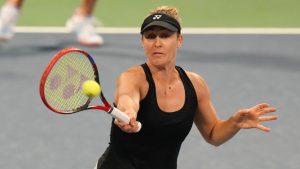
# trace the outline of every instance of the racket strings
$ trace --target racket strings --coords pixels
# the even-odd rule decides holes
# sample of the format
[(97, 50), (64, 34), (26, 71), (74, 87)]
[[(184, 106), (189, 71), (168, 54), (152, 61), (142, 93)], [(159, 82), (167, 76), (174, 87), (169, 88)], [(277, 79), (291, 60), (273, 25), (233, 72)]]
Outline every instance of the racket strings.
[(59, 59), (55, 64), (51, 70), (46, 81), (45, 86), (45, 97), (48, 103), (54, 108), (63, 112), (71, 112), (78, 111), (82, 109), (87, 107), (90, 101), (88, 97), (82, 92), (81, 87), (84, 81), (89, 80), (95, 80), (95, 75), (93, 67), (88, 57), (83, 54), (79, 52), (69, 52)]

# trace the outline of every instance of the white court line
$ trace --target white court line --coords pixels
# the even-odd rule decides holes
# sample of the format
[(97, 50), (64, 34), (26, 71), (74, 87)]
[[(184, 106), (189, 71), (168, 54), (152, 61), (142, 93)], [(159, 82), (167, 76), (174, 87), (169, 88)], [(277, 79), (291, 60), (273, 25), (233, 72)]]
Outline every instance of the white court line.
[[(183, 34), (300, 34), (300, 28), (183, 28), (182, 31)], [(69, 31), (64, 27), (16, 27), (16, 32), (25, 33), (68, 33), (71, 31)], [(121, 33), (124, 34), (138, 34), (140, 30), (140, 28), (128, 27), (119, 28), (113, 27), (100, 27), (96, 29), (98, 33), (107, 34)]]

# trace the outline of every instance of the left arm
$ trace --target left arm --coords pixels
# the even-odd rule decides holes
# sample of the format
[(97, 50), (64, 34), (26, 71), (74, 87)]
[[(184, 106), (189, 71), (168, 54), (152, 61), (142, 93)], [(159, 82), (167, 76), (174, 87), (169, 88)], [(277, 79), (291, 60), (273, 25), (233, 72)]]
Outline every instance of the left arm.
[(273, 107), (269, 107), (269, 105), (265, 103), (259, 104), (255, 106), (248, 109), (242, 109), (238, 111), (232, 116), (226, 120), (222, 120), (218, 117), (210, 98), (209, 88), (203, 78), (195, 74), (191, 74), (191, 79), (195, 88), (197, 95), (198, 102), (198, 106), (194, 121), (198, 129), (204, 138), (207, 142), (216, 146), (220, 145), (224, 143), (234, 136), (240, 129), (251, 128), (256, 128), (260, 129), (264, 131), (270, 131), (270, 129), (260, 124), (261, 122), (265, 121), (274, 120), (278, 118), (275, 116), (262, 116), (268, 113), (274, 112), (277, 110)]

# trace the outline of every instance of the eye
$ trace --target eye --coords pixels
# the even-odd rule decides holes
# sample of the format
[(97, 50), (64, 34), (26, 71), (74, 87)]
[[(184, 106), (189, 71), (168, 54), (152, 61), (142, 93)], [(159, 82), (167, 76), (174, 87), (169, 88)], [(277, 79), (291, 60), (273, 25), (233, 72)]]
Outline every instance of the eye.
[(146, 34), (148, 33), (144, 34), (144, 37), (147, 39), (154, 39), (158, 36), (156, 34), (152, 33), (150, 33)]
[(175, 33), (173, 32), (168, 31), (164, 31), (160, 33), (159, 36), (160, 38), (165, 39), (170, 37)]
[(167, 33), (161, 33), (159, 36), (159, 37), (164, 39), (169, 37), (173, 34)]

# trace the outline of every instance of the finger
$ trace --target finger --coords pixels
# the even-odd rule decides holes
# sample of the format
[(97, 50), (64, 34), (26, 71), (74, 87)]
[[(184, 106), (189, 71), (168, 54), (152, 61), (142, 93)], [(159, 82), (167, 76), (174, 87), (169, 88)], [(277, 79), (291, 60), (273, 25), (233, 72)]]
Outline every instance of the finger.
[(265, 108), (258, 111), (260, 112), (257, 112), (261, 115), (269, 113), (276, 112), (276, 108), (274, 107), (267, 107), (269, 108)]
[(131, 125), (125, 125), (127, 126), (123, 126), (122, 130), (125, 132), (130, 133), (134, 133), (134, 129), (133, 128)]
[(140, 128), (139, 124), (138, 123), (135, 118), (132, 118), (130, 122), (130, 124), (133, 128), (134, 133), (135, 133), (139, 132)]
[(262, 116), (264, 117), (260, 117), (259, 120), (260, 122), (267, 121), (276, 120), (279, 118), (276, 116)]
[(137, 125), (137, 122), (135, 118), (131, 118), (129, 124), (133, 126)]
[(127, 133), (132, 133), (132, 126), (128, 124), (125, 123), (125, 125), (122, 121), (121, 124), (118, 120), (114, 122), (116, 123), (115, 124), (123, 131)]
[(258, 110), (264, 109), (270, 106), (266, 103), (262, 103), (260, 104), (259, 104), (253, 107), (253, 109), (256, 111), (260, 111)]
[(129, 125), (124, 126), (122, 129), (124, 132), (131, 133), (135, 133), (139, 132), (139, 130), (138, 125), (133, 126)]
[(130, 124), (121, 121), (117, 119), (114, 120), (115, 125), (116, 125), (123, 131), (127, 133), (137, 133), (139, 130), (138, 122), (134, 119), (136, 118), (132, 118), (129, 123)]
[(129, 125), (127, 124), (126, 123), (121, 121), (117, 119), (115, 119), (114, 122), (114, 124), (120, 127), (122, 127), (126, 125)]
[(255, 127), (265, 132), (270, 132), (271, 130), (271, 129), (264, 126), (260, 124), (259, 124)]
[(119, 125), (119, 121), (116, 119), (114, 119), (114, 123), (115, 125)]

